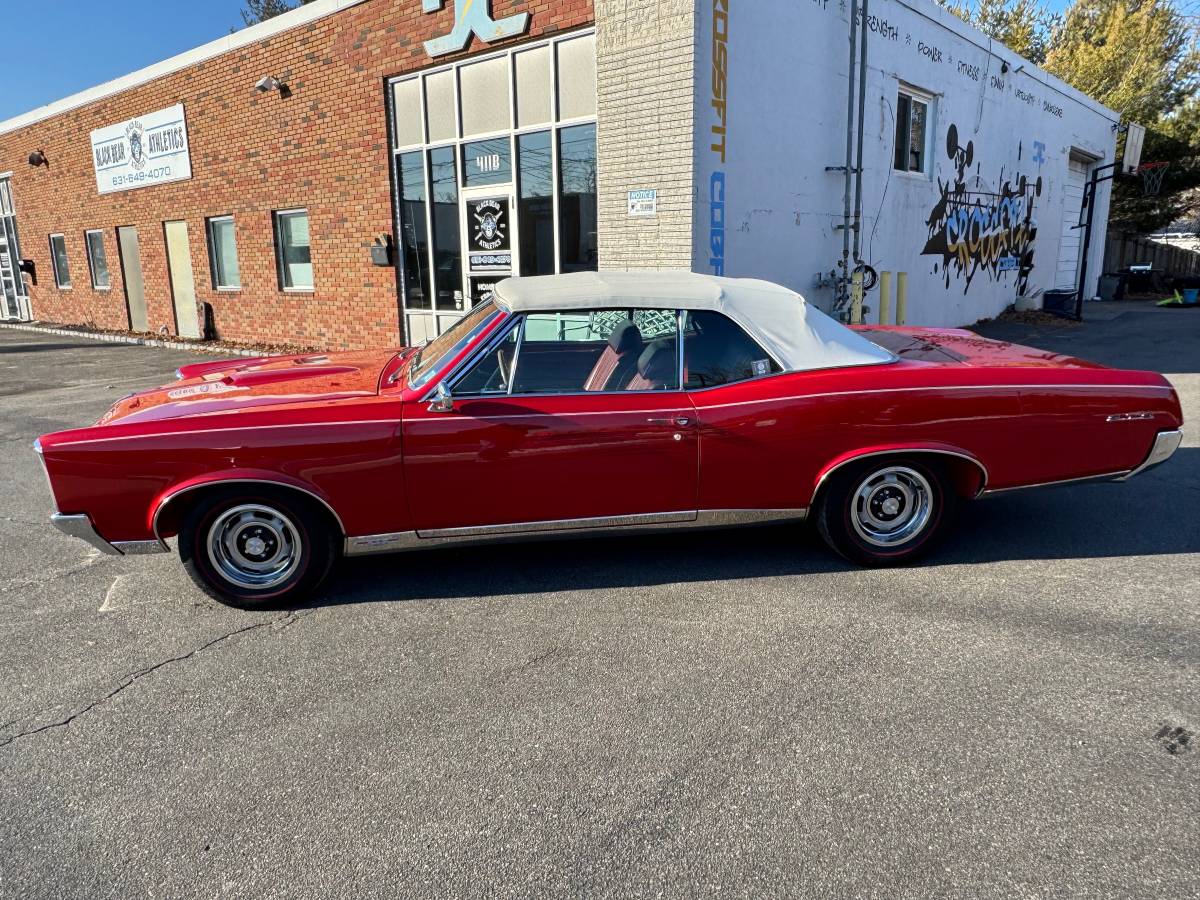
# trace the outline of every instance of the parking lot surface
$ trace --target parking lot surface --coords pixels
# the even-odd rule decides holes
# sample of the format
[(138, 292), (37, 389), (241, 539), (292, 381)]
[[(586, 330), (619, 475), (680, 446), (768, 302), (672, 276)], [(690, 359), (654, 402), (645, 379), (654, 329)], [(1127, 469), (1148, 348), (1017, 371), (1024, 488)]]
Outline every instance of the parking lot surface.
[(0, 330), (0, 741), (0, 896), (245, 897), (561, 895), (1194, 896), (1200, 891), (1200, 545), (1200, 313), (1097, 303), (1084, 326), (987, 325), (983, 333), (1169, 375), (1185, 402), (1185, 444), (1169, 463), (1129, 482), (1019, 492), (966, 505), (949, 540), (919, 568), (862, 572), (833, 557), (806, 527), (436, 551), (345, 563), (316, 604), (293, 612), (246, 614), (212, 603), (189, 584), (175, 557), (108, 558), (50, 528), (51, 499), (30, 442), (41, 433), (92, 422), (120, 395), (164, 382), (190, 354)]

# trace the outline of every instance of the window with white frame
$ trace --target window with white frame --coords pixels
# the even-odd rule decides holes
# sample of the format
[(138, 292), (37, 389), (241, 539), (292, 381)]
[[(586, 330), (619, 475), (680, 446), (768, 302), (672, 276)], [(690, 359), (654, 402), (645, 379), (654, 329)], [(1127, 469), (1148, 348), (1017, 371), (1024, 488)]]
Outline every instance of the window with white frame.
[(281, 287), (285, 290), (310, 291), (314, 288), (310, 243), (309, 217), (306, 209), (277, 211), (274, 215), (277, 259)]
[(93, 289), (108, 290), (112, 286), (106, 256), (103, 232), (99, 230), (89, 230), (84, 234)]
[(52, 234), (49, 238), (53, 270), (57, 287), (61, 289), (70, 289), (71, 283), (64, 234)]
[(240, 272), (238, 260), (234, 218), (230, 216), (219, 216), (207, 219), (207, 227), (211, 274), (213, 287), (217, 290), (237, 290), (241, 288)]
[[(405, 309), (412, 313), (433, 314), (439, 331), (470, 307), (473, 294), (465, 269), (462, 241), (461, 191), (483, 186), (513, 190), (517, 236), (514, 274), (533, 275), (597, 268), (596, 54), (594, 33), (582, 32), (397, 79), (391, 82), (392, 140), (395, 166), (397, 254)], [(425, 334), (415, 324), (408, 334)]]
[(894, 166), (895, 170), (924, 174), (928, 174), (929, 138), (932, 128), (933, 97), (929, 95), (903, 85), (899, 88), (896, 107)]

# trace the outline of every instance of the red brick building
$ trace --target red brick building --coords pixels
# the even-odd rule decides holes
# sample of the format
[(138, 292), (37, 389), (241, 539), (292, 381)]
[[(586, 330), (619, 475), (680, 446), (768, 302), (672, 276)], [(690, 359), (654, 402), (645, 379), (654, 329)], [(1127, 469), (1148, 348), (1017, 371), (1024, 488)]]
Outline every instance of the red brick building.
[[(499, 118), (478, 107), (514, 94), (515, 68), (544, 77), (539, 103), (556, 82), (550, 68), (566, 35), (590, 39), (592, 0), (499, 0), (471, 3), (436, 0), (318, 0), (303, 7), (157, 65), (0, 124), (0, 312), (9, 317), (198, 336), (207, 319), (220, 339), (340, 347), (396, 344), (402, 332), (404, 258), (415, 275), (414, 310), (439, 289), (447, 299), (418, 322), (423, 331), (436, 327), (436, 308), (462, 309), (463, 282), (442, 271), (439, 285), (429, 286), (429, 236), (408, 225), (408, 241), (397, 239), (396, 212), (405, 199), (399, 191), (393, 89), (396, 77), (423, 70), (448, 72), (427, 85), (431, 125), (453, 127), (416, 143), (443, 146), (431, 167), (458, 156), (451, 169), (473, 165), (465, 151), (475, 133), (516, 132), (505, 111)], [(446, 65), (477, 57), (496, 60), (481, 79)], [(592, 102), (577, 104), (578, 121), (594, 120), (594, 47), (590, 53)], [(373, 264), (371, 247), (381, 238), (391, 249), (391, 265)], [(543, 115), (546, 133), (559, 131), (556, 115)], [(587, 91), (589, 74), (563, 72)], [(413, 88), (398, 88), (403, 104), (420, 97)], [(17, 259), (31, 260), (33, 271), (19, 278)], [(435, 109), (435, 93), (447, 87), (447, 105)], [(535, 49), (537, 58), (512, 55), (514, 47)], [(491, 152), (483, 166), (498, 165)], [(489, 40), (500, 30), (513, 36)]]

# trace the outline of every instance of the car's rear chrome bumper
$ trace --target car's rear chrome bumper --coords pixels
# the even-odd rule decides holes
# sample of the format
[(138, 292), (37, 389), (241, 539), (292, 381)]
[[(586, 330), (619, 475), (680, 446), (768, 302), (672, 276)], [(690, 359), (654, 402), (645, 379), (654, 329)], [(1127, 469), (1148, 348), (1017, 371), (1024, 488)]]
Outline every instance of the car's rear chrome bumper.
[(82, 540), (107, 555), (136, 555), (169, 552), (167, 545), (160, 540), (109, 542), (99, 535), (86, 514), (77, 514), (67, 515), (55, 512), (51, 517), (51, 523), (63, 533)]
[(1143, 462), (1137, 467), (1116, 480), (1123, 481), (1143, 472), (1168, 460), (1180, 446), (1182, 439), (1182, 431), (1178, 430), (1160, 431), (1156, 436), (1149, 453)]

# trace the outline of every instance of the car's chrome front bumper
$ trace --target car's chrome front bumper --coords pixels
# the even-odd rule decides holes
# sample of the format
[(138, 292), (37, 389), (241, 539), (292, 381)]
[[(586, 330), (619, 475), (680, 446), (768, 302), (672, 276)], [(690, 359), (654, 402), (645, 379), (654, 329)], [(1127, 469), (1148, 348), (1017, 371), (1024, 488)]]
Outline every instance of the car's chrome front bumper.
[(109, 542), (99, 535), (86, 514), (65, 515), (61, 513), (54, 513), (51, 517), (51, 523), (63, 533), (80, 539), (107, 555), (137, 555), (169, 552), (167, 545), (160, 540)]
[(1182, 430), (1171, 430), (1159, 432), (1156, 437), (1149, 453), (1143, 462), (1137, 467), (1116, 480), (1123, 481), (1143, 472), (1168, 460), (1180, 446), (1182, 439)]

